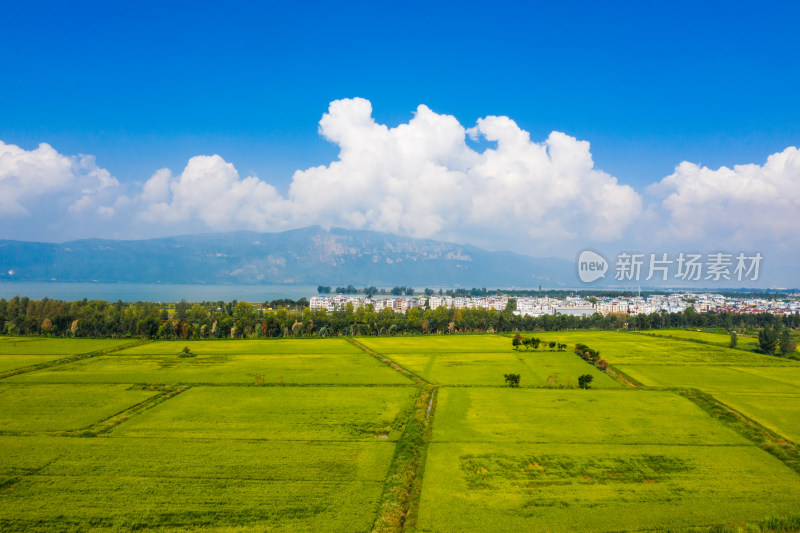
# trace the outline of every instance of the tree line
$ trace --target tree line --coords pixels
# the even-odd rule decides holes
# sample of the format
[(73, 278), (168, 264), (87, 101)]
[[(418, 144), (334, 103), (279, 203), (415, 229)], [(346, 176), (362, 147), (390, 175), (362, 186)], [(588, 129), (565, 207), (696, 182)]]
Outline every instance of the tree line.
[[(377, 295), (410, 296), (414, 296), (415, 290), (409, 286), (396, 286), (391, 289), (379, 288), (372, 286), (366, 287), (362, 289), (357, 288), (351, 284), (345, 287), (336, 287), (335, 292), (330, 286), (318, 285), (317, 290), (318, 294), (331, 294), (331, 293), (352, 295), (363, 294), (369, 297)], [(431, 295), (434, 293), (431, 289), (426, 289), (426, 295)]]
[(766, 314), (695, 313), (691, 308), (681, 313), (662, 312), (637, 316), (596, 314), (586, 317), (564, 315), (520, 316), (512, 314), (512, 304), (504, 311), (476, 309), (454, 309), (442, 307), (435, 309), (412, 309), (402, 314), (386, 308), (377, 313), (371, 306), (355, 309), (349, 303), (345, 309), (332, 312), (322, 309), (311, 312), (305, 300), (278, 300), (256, 304), (245, 302), (179, 302), (171, 304), (93, 300), (66, 301), (49, 299), (35, 300), (24, 297), (0, 299), (0, 332), (4, 334), (91, 337), (133, 337), (170, 339), (333, 336), (352, 335), (452, 334), (457, 333), (574, 330), (586, 329), (607, 330), (623, 329), (636, 330), (678, 328), (716, 328), (736, 330), (771, 328), (779, 332), (800, 327), (800, 315), (781, 316)]

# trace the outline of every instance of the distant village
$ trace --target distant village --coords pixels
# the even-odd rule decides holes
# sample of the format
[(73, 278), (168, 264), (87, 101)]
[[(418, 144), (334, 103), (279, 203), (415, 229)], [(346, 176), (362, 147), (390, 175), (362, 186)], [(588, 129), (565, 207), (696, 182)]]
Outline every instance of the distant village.
[(606, 298), (579, 296), (559, 298), (551, 297), (515, 297), (502, 294), (476, 297), (435, 295), (431, 296), (408, 296), (390, 297), (343, 294), (312, 297), (309, 302), (311, 311), (325, 309), (330, 312), (347, 309), (348, 304), (355, 310), (371, 306), (376, 313), (388, 308), (397, 313), (403, 313), (411, 309), (435, 309), (441, 307), (456, 309), (477, 309), (505, 311), (512, 300), (513, 315), (537, 317), (547, 315), (559, 315), (590, 316), (596, 313), (603, 315), (620, 314), (634, 316), (661, 312), (680, 313), (692, 307), (696, 313), (725, 312), (738, 314), (749, 313), (767, 313), (779, 315), (800, 314), (800, 295), (789, 295), (783, 299), (741, 298), (727, 297), (719, 294), (686, 292), (673, 294)]

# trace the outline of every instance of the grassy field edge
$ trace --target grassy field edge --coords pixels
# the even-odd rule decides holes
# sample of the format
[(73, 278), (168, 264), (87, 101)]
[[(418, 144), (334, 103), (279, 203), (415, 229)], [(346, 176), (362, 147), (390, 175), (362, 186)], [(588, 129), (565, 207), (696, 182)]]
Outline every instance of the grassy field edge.
[(800, 446), (784, 438), (718, 400), (711, 395), (696, 389), (677, 389), (676, 393), (686, 398), (696, 404), (713, 418), (733, 429), (765, 451), (776, 457), (797, 473), (800, 474)]
[(421, 488), (428, 445), (430, 438), (433, 407), (438, 388), (430, 385), (421, 387), (411, 415), (401, 436), (397, 443), (394, 457), (390, 466), (377, 514), (372, 531), (376, 533), (400, 532), (414, 529)]

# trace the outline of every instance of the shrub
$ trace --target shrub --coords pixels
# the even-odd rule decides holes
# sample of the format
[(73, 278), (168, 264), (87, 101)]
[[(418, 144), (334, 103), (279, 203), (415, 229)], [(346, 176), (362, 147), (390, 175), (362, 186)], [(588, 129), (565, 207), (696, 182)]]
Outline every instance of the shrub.
[(185, 346), (182, 350), (178, 355), (181, 358), (195, 357), (196, 355), (191, 352), (188, 346)]

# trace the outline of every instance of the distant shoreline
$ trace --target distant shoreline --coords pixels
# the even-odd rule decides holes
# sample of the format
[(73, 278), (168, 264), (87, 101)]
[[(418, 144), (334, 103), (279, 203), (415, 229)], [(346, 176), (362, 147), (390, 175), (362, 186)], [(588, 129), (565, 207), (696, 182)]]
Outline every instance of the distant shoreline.
[(308, 298), (317, 294), (316, 286), (302, 285), (218, 285), (138, 283), (50, 282), (0, 282), (0, 298), (8, 299), (17, 296), (35, 299), (49, 298), (69, 301), (87, 299), (105, 300), (111, 302), (121, 300), (127, 302), (176, 302), (182, 299), (189, 301), (268, 301), (286, 298), (296, 300), (304, 297)]

